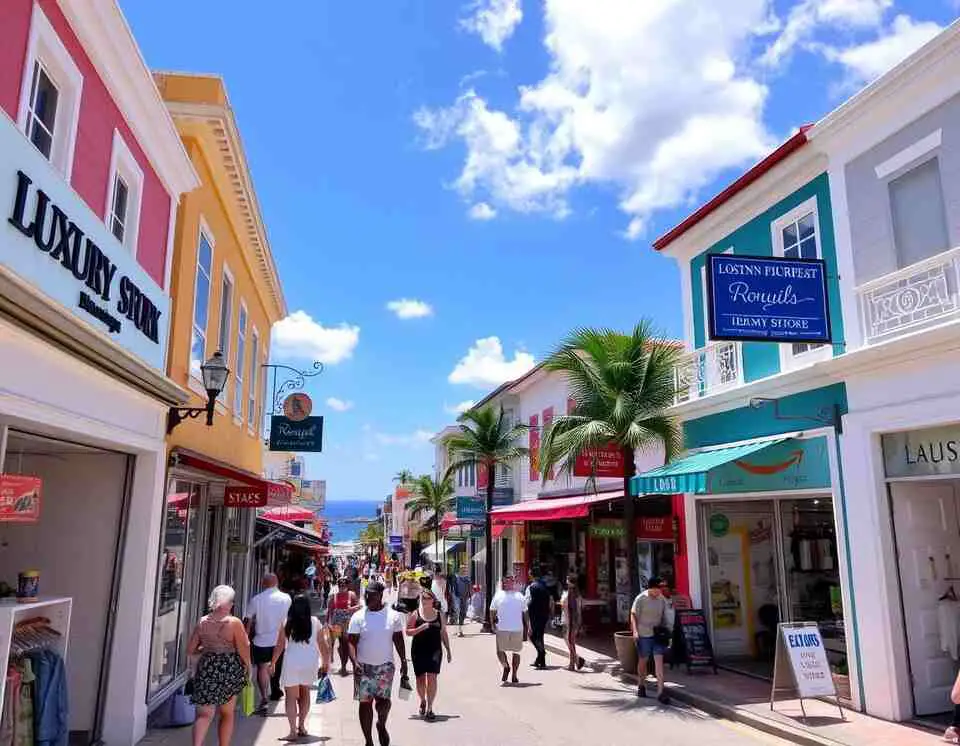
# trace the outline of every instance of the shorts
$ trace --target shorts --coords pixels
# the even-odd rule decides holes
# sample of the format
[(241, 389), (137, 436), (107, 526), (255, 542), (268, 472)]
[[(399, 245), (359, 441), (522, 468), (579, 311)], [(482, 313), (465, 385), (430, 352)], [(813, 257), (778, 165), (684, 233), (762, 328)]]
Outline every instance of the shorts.
[(641, 661), (646, 660), (652, 655), (657, 656), (661, 656), (665, 655), (668, 647), (658, 644), (653, 636), (648, 637), (640, 637), (636, 639), (636, 644), (638, 655)]
[(496, 635), (497, 652), (505, 652), (521, 653), (523, 644), (523, 631), (505, 631), (497, 630)]
[(395, 673), (395, 664), (391, 662), (379, 665), (364, 664), (357, 662), (354, 677), (354, 700), (362, 702), (368, 702), (374, 699), (389, 700), (391, 697), (392, 685)]
[(274, 651), (274, 646), (263, 647), (252, 645), (251, 648), (251, 660), (254, 665), (265, 665), (271, 662)]

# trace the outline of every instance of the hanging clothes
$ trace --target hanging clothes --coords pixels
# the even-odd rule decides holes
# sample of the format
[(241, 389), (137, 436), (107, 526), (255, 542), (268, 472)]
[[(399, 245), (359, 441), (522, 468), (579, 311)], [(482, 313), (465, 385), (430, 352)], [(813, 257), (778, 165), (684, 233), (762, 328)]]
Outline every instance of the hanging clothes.
[(11, 666), (7, 671), (2, 708), (0, 715), (0, 746), (13, 746), (15, 737), (17, 710), (20, 696), (21, 680), (19, 672)]
[(16, 714), (14, 740), (14, 746), (35, 746), (34, 736), (35, 732), (34, 719), (34, 690), (35, 678), (29, 658), (24, 658), (18, 664), (21, 683), (18, 702), (16, 708)]
[(35, 726), (35, 746), (68, 746), (69, 728), (66, 669), (62, 657), (52, 650), (47, 649), (34, 652), (29, 655), (36, 675), (34, 720)]
[(945, 597), (938, 602), (937, 611), (938, 627), (940, 643), (940, 649), (948, 654), (955, 661), (960, 661), (960, 602)]

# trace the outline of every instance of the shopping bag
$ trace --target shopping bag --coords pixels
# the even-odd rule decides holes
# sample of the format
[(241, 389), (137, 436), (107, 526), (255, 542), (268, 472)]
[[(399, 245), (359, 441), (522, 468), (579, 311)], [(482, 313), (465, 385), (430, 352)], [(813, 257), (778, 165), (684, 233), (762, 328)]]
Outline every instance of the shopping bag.
[(412, 692), (412, 687), (408, 677), (402, 675), (398, 689), (398, 696), (400, 700), (405, 701), (411, 700)]
[(248, 717), (252, 715), (255, 709), (255, 694), (253, 682), (247, 682), (240, 695), (240, 706), (242, 715)]
[(336, 697), (329, 675), (324, 674), (317, 682), (317, 691), (315, 701), (318, 704), (325, 704), (334, 701)]

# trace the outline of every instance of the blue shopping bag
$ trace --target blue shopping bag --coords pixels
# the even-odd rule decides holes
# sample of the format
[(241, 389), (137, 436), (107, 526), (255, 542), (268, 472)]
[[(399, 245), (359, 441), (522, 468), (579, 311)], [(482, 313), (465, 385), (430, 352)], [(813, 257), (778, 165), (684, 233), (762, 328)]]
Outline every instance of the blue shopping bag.
[(317, 682), (317, 692), (315, 700), (317, 704), (322, 704), (329, 703), (335, 700), (336, 696), (329, 675), (324, 674)]

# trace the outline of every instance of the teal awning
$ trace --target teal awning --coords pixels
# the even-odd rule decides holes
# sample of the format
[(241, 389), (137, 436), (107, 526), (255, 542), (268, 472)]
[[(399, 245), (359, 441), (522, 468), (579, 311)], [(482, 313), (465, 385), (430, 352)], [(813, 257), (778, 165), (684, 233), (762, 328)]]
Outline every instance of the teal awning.
[(742, 443), (734, 446), (718, 447), (704, 450), (675, 460), (669, 464), (633, 477), (630, 481), (630, 495), (691, 493), (704, 495), (708, 490), (708, 478), (711, 470), (790, 439), (790, 437)]

